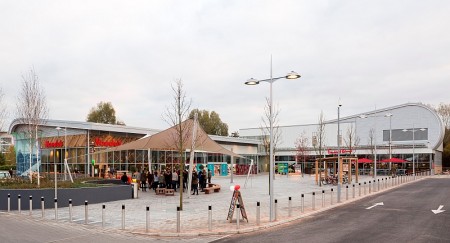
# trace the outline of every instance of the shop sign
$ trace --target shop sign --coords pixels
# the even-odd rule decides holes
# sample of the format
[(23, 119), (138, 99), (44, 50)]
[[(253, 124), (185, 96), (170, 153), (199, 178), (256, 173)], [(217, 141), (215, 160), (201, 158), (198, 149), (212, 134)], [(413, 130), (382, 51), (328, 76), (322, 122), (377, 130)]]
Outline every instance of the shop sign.
[[(341, 149), (340, 152), (340, 154), (350, 154), (352, 151), (353, 150), (347, 149)], [(328, 154), (338, 154), (338, 152), (339, 150), (328, 149)]]
[(95, 138), (94, 143), (96, 147), (115, 147), (121, 145), (122, 145), (122, 141), (118, 140), (105, 141), (99, 138)]
[(64, 144), (62, 140), (58, 140), (54, 142), (46, 141), (45, 140), (44, 147), (47, 148), (59, 148), (64, 146)]

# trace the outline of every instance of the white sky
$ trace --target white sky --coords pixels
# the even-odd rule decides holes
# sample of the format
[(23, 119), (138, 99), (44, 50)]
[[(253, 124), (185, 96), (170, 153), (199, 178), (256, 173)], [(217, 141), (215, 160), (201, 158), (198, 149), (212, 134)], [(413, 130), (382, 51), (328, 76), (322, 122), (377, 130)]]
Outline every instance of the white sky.
[(149, 1), (30, 1), (4, 0), (0, 3), (0, 86), (5, 94), (9, 112), (9, 121), (13, 118), (22, 74), (34, 66), (46, 93), (51, 119), (84, 121), (91, 107), (102, 101), (110, 101), (115, 108), (117, 117), (132, 126), (162, 129), (168, 126), (161, 118), (167, 106), (173, 103), (171, 85), (175, 79), (183, 79), (188, 98), (192, 99), (192, 108), (215, 110), (229, 126), (230, 133), (239, 129), (259, 126), (269, 88), (267, 82), (256, 86), (247, 86), (243, 84), (250, 77), (264, 79), (270, 77), (270, 56), (273, 55), (273, 76), (282, 76), (293, 69), (303, 77), (296, 80), (279, 80), (273, 85), (274, 101), (280, 108), (280, 125), (315, 123), (322, 109), (327, 119), (337, 118), (337, 101), (341, 96), (342, 116), (409, 102), (420, 102), (432, 104), (450, 103), (450, 1), (412, 1), (368, 1), (364, 0), (344, 1), (260, 1)]

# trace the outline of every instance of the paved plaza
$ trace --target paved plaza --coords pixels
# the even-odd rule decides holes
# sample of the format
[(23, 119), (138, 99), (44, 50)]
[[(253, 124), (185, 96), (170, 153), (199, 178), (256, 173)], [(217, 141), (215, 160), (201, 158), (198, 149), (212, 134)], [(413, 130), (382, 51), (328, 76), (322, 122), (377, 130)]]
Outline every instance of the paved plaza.
[[(230, 177), (213, 177), (212, 183), (221, 184), (221, 191), (217, 193), (206, 194), (201, 192), (197, 195), (184, 194), (183, 212), (181, 210), (180, 233), (177, 232), (177, 206), (179, 206), (179, 190), (172, 196), (156, 195), (154, 191), (139, 191), (138, 199), (133, 199), (110, 202), (102, 204), (89, 204), (87, 209), (88, 213), (87, 225), (90, 229), (124, 231), (137, 234), (155, 236), (184, 236), (189, 237), (228, 234), (253, 231), (276, 225), (307, 216), (313, 213), (337, 206), (337, 199), (336, 186), (327, 185), (321, 186), (316, 185), (313, 175), (304, 175), (304, 177), (297, 175), (277, 175), (274, 181), (275, 200), (277, 199), (276, 222), (269, 222), (269, 211), (268, 174), (252, 175), (247, 180), (247, 176), (234, 176), (232, 184)], [(369, 189), (369, 181), (373, 182), (373, 178), (368, 176), (360, 176), (359, 181), (342, 185), (341, 202), (349, 202), (368, 195), (390, 189), (402, 183), (413, 182), (412, 177), (392, 178), (387, 179), (389, 176), (378, 176), (379, 183)], [(227, 216), (233, 192), (229, 190), (231, 185), (240, 185), (240, 189), (249, 222), (241, 220), (238, 228), (236, 221), (236, 210), (232, 222), (227, 221)], [(86, 206), (73, 206), (72, 215), (72, 222), (69, 221), (69, 208), (59, 208), (57, 212), (59, 223), (66, 225), (77, 224), (83, 226), (86, 222), (85, 218)], [(31, 217), (37, 220), (55, 221), (55, 209), (47, 209), (43, 220), (40, 209), (33, 209)], [(208, 229), (208, 205), (212, 205), (212, 231)], [(260, 211), (261, 218), (259, 227), (256, 222), (257, 201), (261, 204)], [(149, 206), (150, 221), (148, 231), (146, 229), (146, 206)], [(122, 205), (125, 206), (124, 221), (122, 221)], [(28, 215), (29, 211), (22, 210), (21, 214)], [(417, 176), (417, 180), (427, 176)], [(302, 207), (302, 193), (304, 197), (304, 202)], [(313, 201), (313, 192), (316, 196)], [(101, 210), (104, 204), (106, 209)], [(288, 202), (291, 196), (291, 203)]]

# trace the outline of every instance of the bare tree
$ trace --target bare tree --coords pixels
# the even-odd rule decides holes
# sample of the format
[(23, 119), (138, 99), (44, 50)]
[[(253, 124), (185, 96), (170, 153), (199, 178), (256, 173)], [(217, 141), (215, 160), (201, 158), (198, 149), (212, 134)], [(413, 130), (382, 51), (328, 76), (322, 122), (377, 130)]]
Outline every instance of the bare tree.
[(357, 135), (356, 137), (356, 132), (353, 126), (353, 124), (352, 124), (347, 128), (346, 135), (344, 138), (344, 140), (346, 147), (350, 150), (350, 154), (355, 154), (356, 151), (353, 150), (359, 145), (360, 139)]
[(3, 131), (7, 114), (7, 106), (4, 100), (4, 94), (2, 88), (0, 88), (0, 131)]
[(444, 124), (444, 126), (448, 129), (450, 129), (450, 104), (440, 103), (436, 109), (435, 109), (437, 113), (438, 113), (442, 120)]
[(367, 141), (367, 145), (369, 149), (371, 152), (371, 159), (375, 160), (374, 156), (375, 150), (375, 131), (372, 127), (369, 131), (369, 133)]
[(48, 111), (45, 94), (41, 87), (39, 79), (33, 68), (32, 68), (22, 76), (22, 84), (17, 103), (17, 117), (23, 124), (27, 124), (27, 132), (29, 136), (30, 155), (29, 158), (29, 173), (31, 183), (32, 181), (32, 163), (33, 143), (36, 147), (36, 156), (38, 175), (38, 186), (40, 182), (39, 177), (39, 161), (38, 132), (37, 134), (38, 128), (48, 116)]
[(318, 125), (316, 131), (313, 135), (312, 144), (316, 154), (316, 156), (321, 157), (323, 157), (324, 153), (325, 145), (326, 147), (325, 140), (326, 136), (325, 131), (325, 118), (322, 110), (321, 112), (318, 119)]
[(295, 143), (296, 149), (296, 160), (297, 162), (301, 161), (303, 166), (302, 167), (302, 178), (304, 175), (304, 171), (306, 159), (308, 155), (309, 140), (307, 136), (305, 131), (303, 131), (297, 139)]
[(181, 123), (188, 118), (190, 110), (191, 101), (186, 99), (186, 94), (183, 88), (183, 84), (181, 79), (177, 79), (172, 85), (173, 95), (173, 103), (167, 108), (163, 118), (170, 126), (176, 126), (176, 131), (173, 136), (170, 140), (173, 144), (177, 150), (180, 161), (180, 173), (179, 177), (180, 185), (180, 209), (183, 210), (183, 173), (185, 169), (185, 164), (184, 151), (187, 151), (185, 146), (192, 130), (187, 123)]
[(281, 140), (281, 132), (279, 128), (278, 121), (279, 123), (278, 116), (280, 111), (277, 107), (273, 107), (272, 112), (272, 117), (273, 137), (273, 141), (271, 141), (270, 140), (270, 101), (267, 97), (266, 100), (266, 105), (264, 109), (264, 114), (261, 118), (262, 122), (260, 128), (261, 130), (264, 149), (266, 156), (266, 163), (268, 164), (270, 160), (270, 143), (272, 142), (273, 144), (274, 158), (273, 158), (275, 161), (275, 153), (277, 146)]

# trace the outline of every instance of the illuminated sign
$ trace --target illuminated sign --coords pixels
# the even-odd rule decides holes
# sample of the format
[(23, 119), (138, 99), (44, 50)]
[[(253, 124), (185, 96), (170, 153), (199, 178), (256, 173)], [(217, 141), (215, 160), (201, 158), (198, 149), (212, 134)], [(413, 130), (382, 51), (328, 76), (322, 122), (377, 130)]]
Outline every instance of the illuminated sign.
[(62, 140), (58, 140), (54, 142), (46, 141), (45, 140), (44, 147), (47, 148), (60, 148), (64, 146), (64, 144)]
[[(340, 152), (340, 154), (350, 154), (352, 151), (353, 150), (345, 149), (341, 149)], [(336, 150), (328, 149), (328, 154), (338, 154), (338, 150)]]
[(95, 146), (98, 147), (115, 147), (121, 145), (122, 145), (122, 141), (118, 140), (105, 141), (99, 138), (95, 138), (94, 143)]

